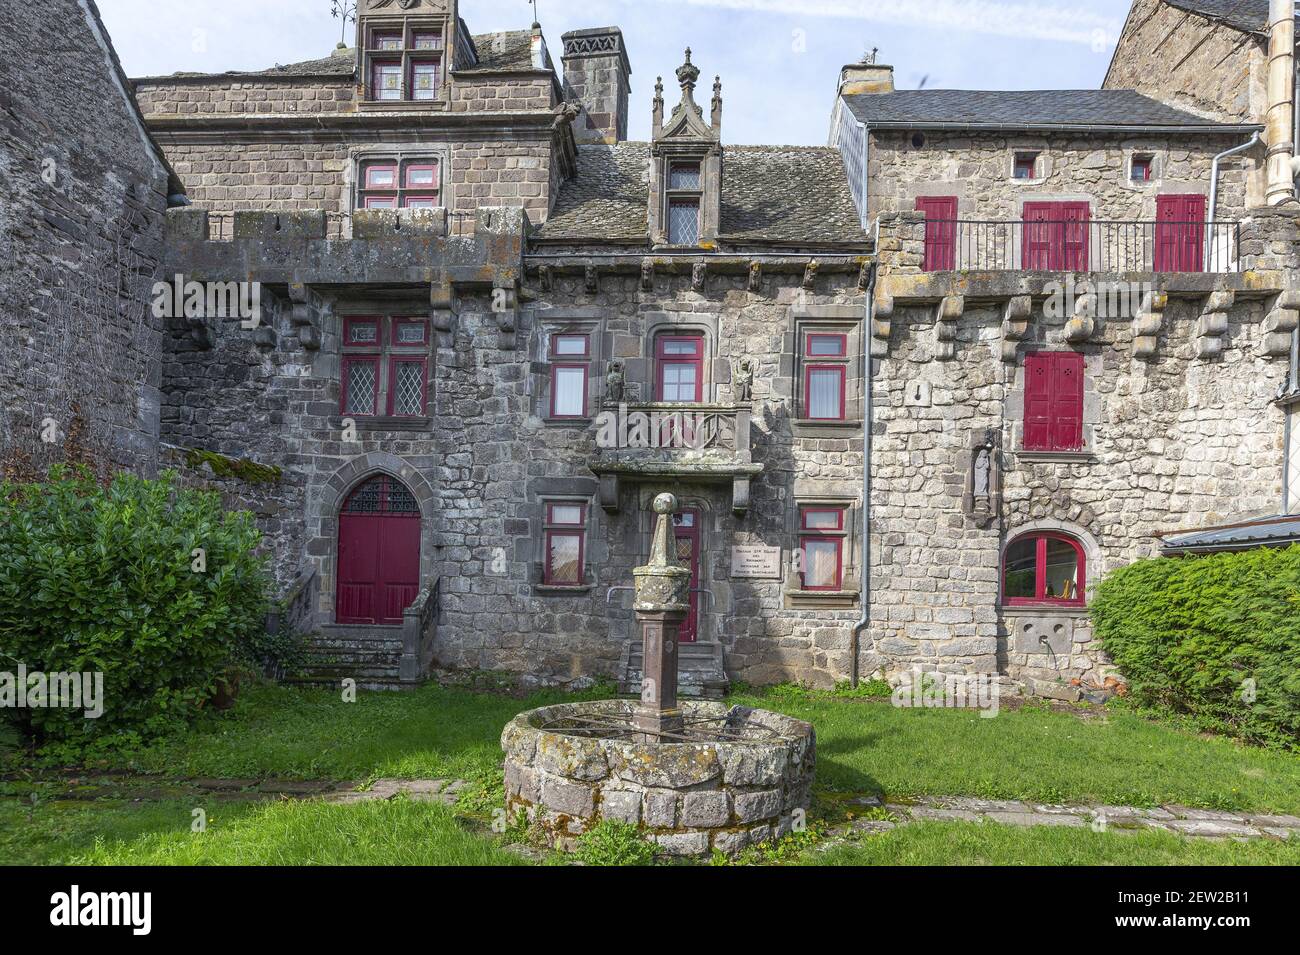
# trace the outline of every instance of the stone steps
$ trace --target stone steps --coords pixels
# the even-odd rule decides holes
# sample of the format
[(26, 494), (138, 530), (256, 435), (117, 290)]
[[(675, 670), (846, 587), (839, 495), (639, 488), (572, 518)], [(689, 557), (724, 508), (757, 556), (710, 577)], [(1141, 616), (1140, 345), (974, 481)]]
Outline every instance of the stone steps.
[(303, 673), (286, 681), (300, 685), (323, 685), (336, 687), (345, 679), (353, 679), (362, 689), (394, 689), (401, 686), (400, 665), (403, 647), (401, 626), (357, 625), (325, 625), (313, 636), (307, 650)]
[[(723, 647), (720, 643), (709, 642), (681, 643), (679, 653), (679, 697), (686, 698), (721, 700), (729, 689), (730, 683), (725, 671)], [(633, 641), (625, 646), (620, 669), (622, 675), (619, 685), (620, 693), (639, 696), (641, 691), (641, 677), (643, 666), (643, 641)]]

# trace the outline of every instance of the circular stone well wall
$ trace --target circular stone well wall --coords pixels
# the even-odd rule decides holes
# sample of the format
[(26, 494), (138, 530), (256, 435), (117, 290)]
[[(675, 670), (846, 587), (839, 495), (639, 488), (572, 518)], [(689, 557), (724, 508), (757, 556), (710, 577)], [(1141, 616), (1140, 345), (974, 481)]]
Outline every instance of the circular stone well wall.
[(552, 706), (522, 713), (504, 728), (501, 741), (505, 756), (506, 812), (511, 819), (522, 809), (554, 848), (570, 850), (578, 837), (604, 818), (636, 825), (667, 854), (687, 856), (707, 855), (714, 849), (733, 855), (751, 844), (789, 833), (796, 810), (808, 808), (815, 765), (815, 735), (812, 725), (777, 713), (708, 702), (683, 702), (688, 742), (638, 742), (628, 734), (576, 728), (629, 723), (636, 701), (613, 700)]

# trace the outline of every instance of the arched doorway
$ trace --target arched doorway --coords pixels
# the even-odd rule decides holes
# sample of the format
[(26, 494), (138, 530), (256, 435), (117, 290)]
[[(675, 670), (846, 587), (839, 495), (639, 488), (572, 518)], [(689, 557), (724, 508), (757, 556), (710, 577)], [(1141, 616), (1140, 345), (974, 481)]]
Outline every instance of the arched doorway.
[(401, 624), (404, 609), (415, 601), (419, 588), (420, 552), (420, 511), (414, 495), (398, 479), (379, 474), (362, 482), (348, 496), (339, 515), (338, 574), (336, 622), (343, 624)]

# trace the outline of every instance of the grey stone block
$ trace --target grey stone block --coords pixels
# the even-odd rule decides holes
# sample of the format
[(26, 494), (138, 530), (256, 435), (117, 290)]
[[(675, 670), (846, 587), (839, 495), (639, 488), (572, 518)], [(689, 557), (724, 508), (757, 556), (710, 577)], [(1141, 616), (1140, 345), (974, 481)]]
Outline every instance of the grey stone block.
[(683, 796), (681, 825), (694, 828), (716, 828), (724, 825), (729, 821), (730, 811), (728, 797), (725, 792), (698, 792), (688, 793)]
[(780, 790), (766, 790), (757, 792), (736, 794), (734, 798), (734, 809), (736, 817), (741, 823), (756, 822), (778, 816), (782, 809)]

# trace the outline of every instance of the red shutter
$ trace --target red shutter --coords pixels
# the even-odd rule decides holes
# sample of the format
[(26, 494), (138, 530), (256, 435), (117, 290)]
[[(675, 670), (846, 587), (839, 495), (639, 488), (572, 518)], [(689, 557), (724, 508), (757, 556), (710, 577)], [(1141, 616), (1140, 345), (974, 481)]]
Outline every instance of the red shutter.
[(1065, 451), (1081, 450), (1083, 446), (1083, 399), (1084, 359), (1081, 354), (1070, 352), (1052, 353), (1051, 396), (1051, 434), (1052, 450)]
[(1051, 268), (1052, 230), (1051, 222), (1054, 212), (1054, 204), (1043, 202), (1026, 202), (1023, 207), (1022, 268), (1026, 270), (1046, 270)]
[(1052, 400), (1051, 389), (1052, 353), (1031, 353), (1025, 357), (1024, 438), (1024, 449), (1029, 450), (1052, 450)]
[(1154, 267), (1157, 272), (1199, 272), (1203, 270), (1204, 235), (1206, 212), (1206, 198), (1199, 194), (1157, 196), (1157, 219), (1154, 249)]
[(1089, 271), (1090, 205), (1086, 202), (1026, 202), (1023, 207), (1022, 268), (1027, 270), (1076, 271)]
[(1074, 451), (1083, 449), (1083, 401), (1084, 357), (1074, 352), (1040, 352), (1026, 355), (1025, 365), (1024, 430), (1024, 449), (1031, 451)]
[(1059, 264), (1055, 267), (1068, 271), (1082, 272), (1089, 271), (1089, 253), (1090, 207), (1088, 202), (1063, 202), (1056, 204), (1061, 225), (1057, 226), (1059, 238)]
[(958, 210), (958, 197), (933, 196), (916, 198), (916, 209), (926, 214), (924, 261), (923, 271), (953, 270), (956, 266), (956, 237)]

